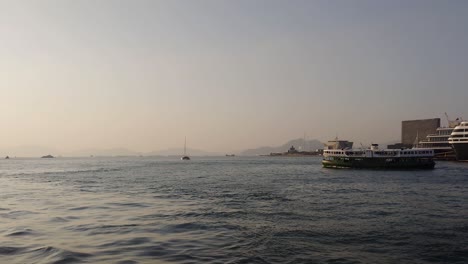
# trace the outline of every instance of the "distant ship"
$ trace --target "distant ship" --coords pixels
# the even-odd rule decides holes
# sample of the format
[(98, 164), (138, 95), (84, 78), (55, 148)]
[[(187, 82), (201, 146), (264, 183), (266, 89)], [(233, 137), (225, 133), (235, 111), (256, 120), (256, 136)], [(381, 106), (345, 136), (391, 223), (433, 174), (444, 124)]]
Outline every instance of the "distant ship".
[(468, 122), (465, 121), (460, 123), (460, 125), (456, 126), (450, 136), (449, 141), (454, 150), (456, 155), (456, 159), (460, 161), (468, 161)]
[(352, 142), (345, 140), (339, 140), (337, 136), (334, 140), (330, 140), (326, 143), (324, 145), (326, 150), (327, 149), (351, 149), (353, 146), (353, 142)]
[(190, 160), (190, 158), (186, 153), (186, 138), (185, 136), (184, 147), (184, 154), (181, 158), (181, 160)]
[(433, 161), (434, 151), (431, 149), (379, 149), (377, 144), (372, 144), (371, 148), (367, 149), (324, 149), (322, 164), (324, 168), (356, 168), (379, 169), (433, 169), (436, 163)]
[(10, 157), (8, 156), (6, 156), (5, 159), (10, 159)]
[(455, 127), (461, 123), (460, 118), (458, 118), (455, 120), (450, 120), (447, 114), (445, 114), (447, 118), (448, 123), (448, 127), (441, 127), (437, 128), (435, 134), (429, 134), (424, 140), (416, 142), (414, 148), (428, 148), (434, 150), (434, 158), (438, 159), (451, 160), (455, 160), (455, 154), (451, 145), (449, 142), (449, 138)]
[(40, 158), (56, 158), (54, 156), (50, 155), (45, 155), (47, 156), (43, 156)]

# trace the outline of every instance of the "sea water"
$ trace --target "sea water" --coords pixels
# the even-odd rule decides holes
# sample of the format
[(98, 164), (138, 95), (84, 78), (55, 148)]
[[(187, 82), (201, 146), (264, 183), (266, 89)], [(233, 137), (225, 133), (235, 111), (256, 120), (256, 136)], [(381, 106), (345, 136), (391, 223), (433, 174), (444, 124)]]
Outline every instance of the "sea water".
[(194, 158), (190, 161), (182, 161), (177, 158), (135, 157), (123, 158), (102, 158), (13, 159), (0, 161), (0, 263), (270, 263), (468, 263), (468, 163), (438, 162), (435, 170), (407, 171), (338, 170), (321, 168), (320, 158), (310, 157), (291, 158), (277, 157), (242, 157)]

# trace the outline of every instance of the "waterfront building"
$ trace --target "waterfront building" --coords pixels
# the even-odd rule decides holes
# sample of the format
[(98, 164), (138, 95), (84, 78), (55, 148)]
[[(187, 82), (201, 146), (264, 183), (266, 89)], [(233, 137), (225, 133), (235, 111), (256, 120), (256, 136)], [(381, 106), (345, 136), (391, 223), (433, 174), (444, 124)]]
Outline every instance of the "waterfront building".
[(402, 127), (401, 142), (404, 146), (408, 146), (410, 147), (414, 145), (415, 140), (423, 138), (425, 138), (430, 134), (436, 134), (437, 128), (441, 127), (440, 118), (431, 118), (433, 119), (413, 120), (402, 121)]

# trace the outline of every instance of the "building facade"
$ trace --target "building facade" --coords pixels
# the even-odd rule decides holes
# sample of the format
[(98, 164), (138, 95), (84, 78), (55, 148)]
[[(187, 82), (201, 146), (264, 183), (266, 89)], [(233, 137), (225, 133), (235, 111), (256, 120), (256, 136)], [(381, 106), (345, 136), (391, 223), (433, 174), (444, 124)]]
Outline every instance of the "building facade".
[(440, 127), (440, 118), (432, 118), (434, 119), (412, 120), (402, 121), (402, 134), (401, 143), (404, 145), (413, 145), (416, 141), (420, 141), (424, 139), (430, 134), (435, 134), (438, 127)]

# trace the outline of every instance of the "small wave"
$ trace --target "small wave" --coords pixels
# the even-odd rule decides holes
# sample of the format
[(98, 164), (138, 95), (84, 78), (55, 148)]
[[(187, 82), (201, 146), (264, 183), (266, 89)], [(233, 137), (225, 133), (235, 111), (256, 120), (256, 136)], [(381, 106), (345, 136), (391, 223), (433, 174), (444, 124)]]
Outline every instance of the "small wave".
[(187, 222), (189, 223), (175, 224), (171, 225), (167, 225), (160, 230), (161, 233), (176, 233), (195, 232), (218, 231), (235, 230), (239, 230), (242, 228), (236, 225), (222, 224), (204, 224), (192, 222)]
[(9, 176), (21, 176), (40, 175), (54, 175), (61, 174), (59, 175), (66, 174), (72, 174), (87, 173), (91, 173), (112, 172), (116, 172), (124, 170), (121, 168), (96, 168), (98, 169), (78, 170), (65, 170), (47, 171), (39, 172), (31, 171), (15, 173), (10, 173), (6, 175)]
[(25, 249), (20, 247), (16, 247), (2, 246), (4, 247), (0, 247), (0, 255), (13, 255), (24, 250)]
[(118, 206), (133, 207), (138, 207), (142, 208), (146, 207), (150, 207), (150, 205), (142, 203), (135, 203), (137, 202), (133, 203), (129, 202), (130, 203), (108, 203), (108, 205)]
[(76, 207), (68, 209), (68, 210), (75, 211), (84, 210), (89, 209), (89, 207), (83, 206), (79, 207)]
[(55, 222), (69, 222), (69, 220), (65, 218), (61, 217), (54, 217), (52, 218), (48, 221)]
[(44, 259), (48, 260), (48, 263), (57, 264), (63, 264), (68, 263), (81, 262), (88, 258), (92, 256), (91, 254), (80, 252), (70, 251), (49, 246), (45, 246), (31, 250), (31, 259)]
[(37, 233), (30, 229), (25, 229), (27, 230), (24, 230), (12, 232), (6, 235), (6, 236), (10, 237), (25, 236), (33, 235), (37, 235)]
[(103, 210), (110, 209), (110, 207), (102, 206), (81, 206), (77, 207), (70, 208), (67, 210), (74, 211), (79, 211), (93, 209)]
[(108, 243), (103, 244), (98, 247), (110, 247), (127, 246), (131, 246), (143, 244), (152, 242), (150, 241), (152, 240), (146, 237), (136, 237), (138, 238), (133, 238), (125, 240), (120, 240)]
[(360, 261), (347, 259), (345, 258), (332, 258), (325, 261), (326, 263), (335, 264), (357, 264), (361, 263)]
[(29, 215), (31, 215), (38, 214), (38, 213), (30, 211), (22, 210), (18, 210), (20, 211), (13, 211), (6, 213), (0, 214), (0, 217), (12, 219), (15, 219)]
[(138, 225), (133, 224), (115, 225), (96, 225), (88, 224), (86, 225), (70, 226), (65, 228), (68, 230), (79, 232), (88, 232), (88, 235), (113, 234), (125, 234), (129, 233), (134, 232)]

